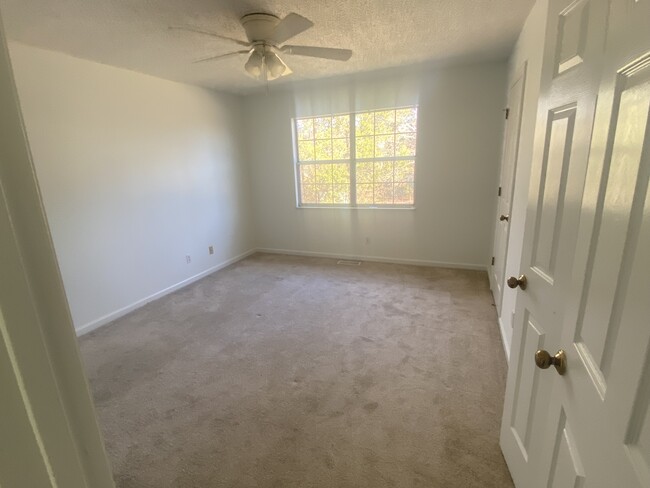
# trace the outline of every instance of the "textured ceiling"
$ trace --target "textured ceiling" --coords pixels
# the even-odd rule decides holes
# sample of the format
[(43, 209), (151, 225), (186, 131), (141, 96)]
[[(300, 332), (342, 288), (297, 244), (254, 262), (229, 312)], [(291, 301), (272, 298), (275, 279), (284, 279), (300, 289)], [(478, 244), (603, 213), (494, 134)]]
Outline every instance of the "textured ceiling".
[(0, 0), (0, 5), (9, 39), (95, 61), (178, 81), (234, 92), (245, 92), (259, 87), (259, 82), (247, 77), (243, 69), (245, 57), (241, 56), (213, 62), (192, 64), (191, 60), (202, 56), (237, 50), (239, 45), (197, 34), (167, 29), (171, 25), (186, 24), (245, 40), (245, 36), (238, 19), (246, 13), (261, 11), (273, 13), (281, 18), (293, 11), (312, 20), (316, 26), (288, 41), (294, 44), (349, 48), (355, 52), (348, 63), (286, 55), (285, 60), (295, 74), (272, 83), (334, 76), (433, 61), (504, 57), (512, 47), (534, 0), (179, 0)]

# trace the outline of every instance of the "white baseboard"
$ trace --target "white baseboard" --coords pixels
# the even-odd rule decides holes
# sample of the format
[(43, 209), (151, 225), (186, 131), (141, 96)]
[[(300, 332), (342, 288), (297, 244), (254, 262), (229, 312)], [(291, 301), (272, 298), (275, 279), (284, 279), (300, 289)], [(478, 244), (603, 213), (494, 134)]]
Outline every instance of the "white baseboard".
[(487, 266), (483, 264), (472, 264), (421, 260), (374, 256), (356, 255), (333, 253), (293, 250), (270, 248), (257, 248), (256, 252), (275, 254), (293, 255), (300, 256), (339, 259), (357, 260), (373, 262), (378, 262), (421, 266), (476, 270), (487, 271)]
[(124, 307), (83, 325), (75, 329), (77, 336), (80, 336), (90, 332), (119, 318), (143, 306), (148, 303), (193, 283), (209, 275), (241, 260), (257, 252), (257, 249), (252, 249), (225, 261), (202, 272), (188, 278), (182, 281)]

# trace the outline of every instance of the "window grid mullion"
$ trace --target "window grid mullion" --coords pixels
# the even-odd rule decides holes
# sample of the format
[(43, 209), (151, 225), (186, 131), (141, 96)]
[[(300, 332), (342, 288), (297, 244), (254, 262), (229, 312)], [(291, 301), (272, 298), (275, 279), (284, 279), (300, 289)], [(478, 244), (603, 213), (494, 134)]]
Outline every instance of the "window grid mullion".
[(376, 154), (376, 112), (373, 112), (372, 121), (373, 119), (372, 152), (373, 156), (372, 165), (372, 188), (373, 192), (372, 197), (372, 204), (375, 205), (376, 203), (376, 174), (375, 170), (376, 166), (376, 158), (375, 160)]
[(303, 189), (302, 176), (302, 169), (299, 164), (299, 142), (298, 123), (297, 118), (293, 120), (292, 128), (294, 144), (293, 150), (294, 156), (294, 160), (297, 162), (296, 167), (296, 172), (298, 180), (296, 183), (296, 189), (297, 201), (298, 205), (303, 205), (303, 200), (302, 193)]
[(390, 156), (390, 157), (368, 158), (360, 158), (359, 157), (358, 162), (372, 162), (376, 161), (379, 162), (386, 161), (390, 161), (415, 160), (415, 156)]
[[(393, 132), (392, 136), (393, 140), (393, 156), (396, 156), (397, 148), (396, 144), (397, 138), (396, 133), (397, 129), (396, 110), (393, 110)], [(395, 204), (395, 160), (392, 163), (392, 188), (393, 204)]]
[(349, 133), (350, 141), (349, 139), (350, 161), (350, 206), (357, 206), (356, 181), (356, 130), (355, 113), (351, 112), (349, 116)]
[(350, 163), (350, 159), (343, 159), (339, 160), (314, 160), (298, 161), (298, 164), (306, 166), (310, 165), (323, 164), (345, 164)]

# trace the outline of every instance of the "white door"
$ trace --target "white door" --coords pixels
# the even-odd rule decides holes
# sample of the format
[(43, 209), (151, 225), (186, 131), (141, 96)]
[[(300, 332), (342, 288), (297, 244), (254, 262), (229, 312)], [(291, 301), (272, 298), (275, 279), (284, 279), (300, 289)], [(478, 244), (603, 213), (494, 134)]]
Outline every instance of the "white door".
[(611, 3), (608, 35), (581, 214), (572, 280), (559, 346), (566, 350), (568, 370), (565, 376), (558, 376), (549, 371), (544, 381), (554, 382), (543, 444), (540, 475), (549, 479), (548, 486), (650, 487), (650, 195), (648, 188), (650, 164), (650, 4), (647, 0), (618, 0)]
[(501, 307), (505, 280), (504, 276), (507, 252), (510, 223), (510, 218), (520, 136), (521, 116), (526, 75), (526, 65), (524, 64), (519, 71), (515, 81), (509, 89), (504, 147), (499, 185), (499, 197), (498, 201), (491, 273), (492, 289), (498, 313), (501, 315)]
[[(501, 438), (503, 451), (517, 487), (650, 487), (650, 326), (650, 198), (647, 193), (650, 162), (650, 3), (643, 0), (600, 0), (551, 0), (535, 152), (521, 270), (528, 277), (528, 287), (519, 292), (512, 366), (509, 374)], [(567, 369), (562, 376), (552, 367), (545, 371), (535, 367), (535, 350), (546, 349), (552, 355), (564, 348)], [(595, 101), (599, 100), (595, 125), (591, 123)]]

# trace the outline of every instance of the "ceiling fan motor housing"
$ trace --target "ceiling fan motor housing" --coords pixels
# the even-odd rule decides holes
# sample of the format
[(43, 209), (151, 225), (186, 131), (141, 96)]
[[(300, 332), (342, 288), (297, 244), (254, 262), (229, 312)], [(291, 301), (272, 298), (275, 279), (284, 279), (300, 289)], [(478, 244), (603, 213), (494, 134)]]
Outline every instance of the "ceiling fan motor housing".
[(241, 22), (245, 30), (247, 37), (250, 42), (255, 42), (266, 41), (272, 37), (273, 31), (280, 20), (279, 18), (271, 14), (263, 13), (254, 13), (245, 15), (241, 18)]

